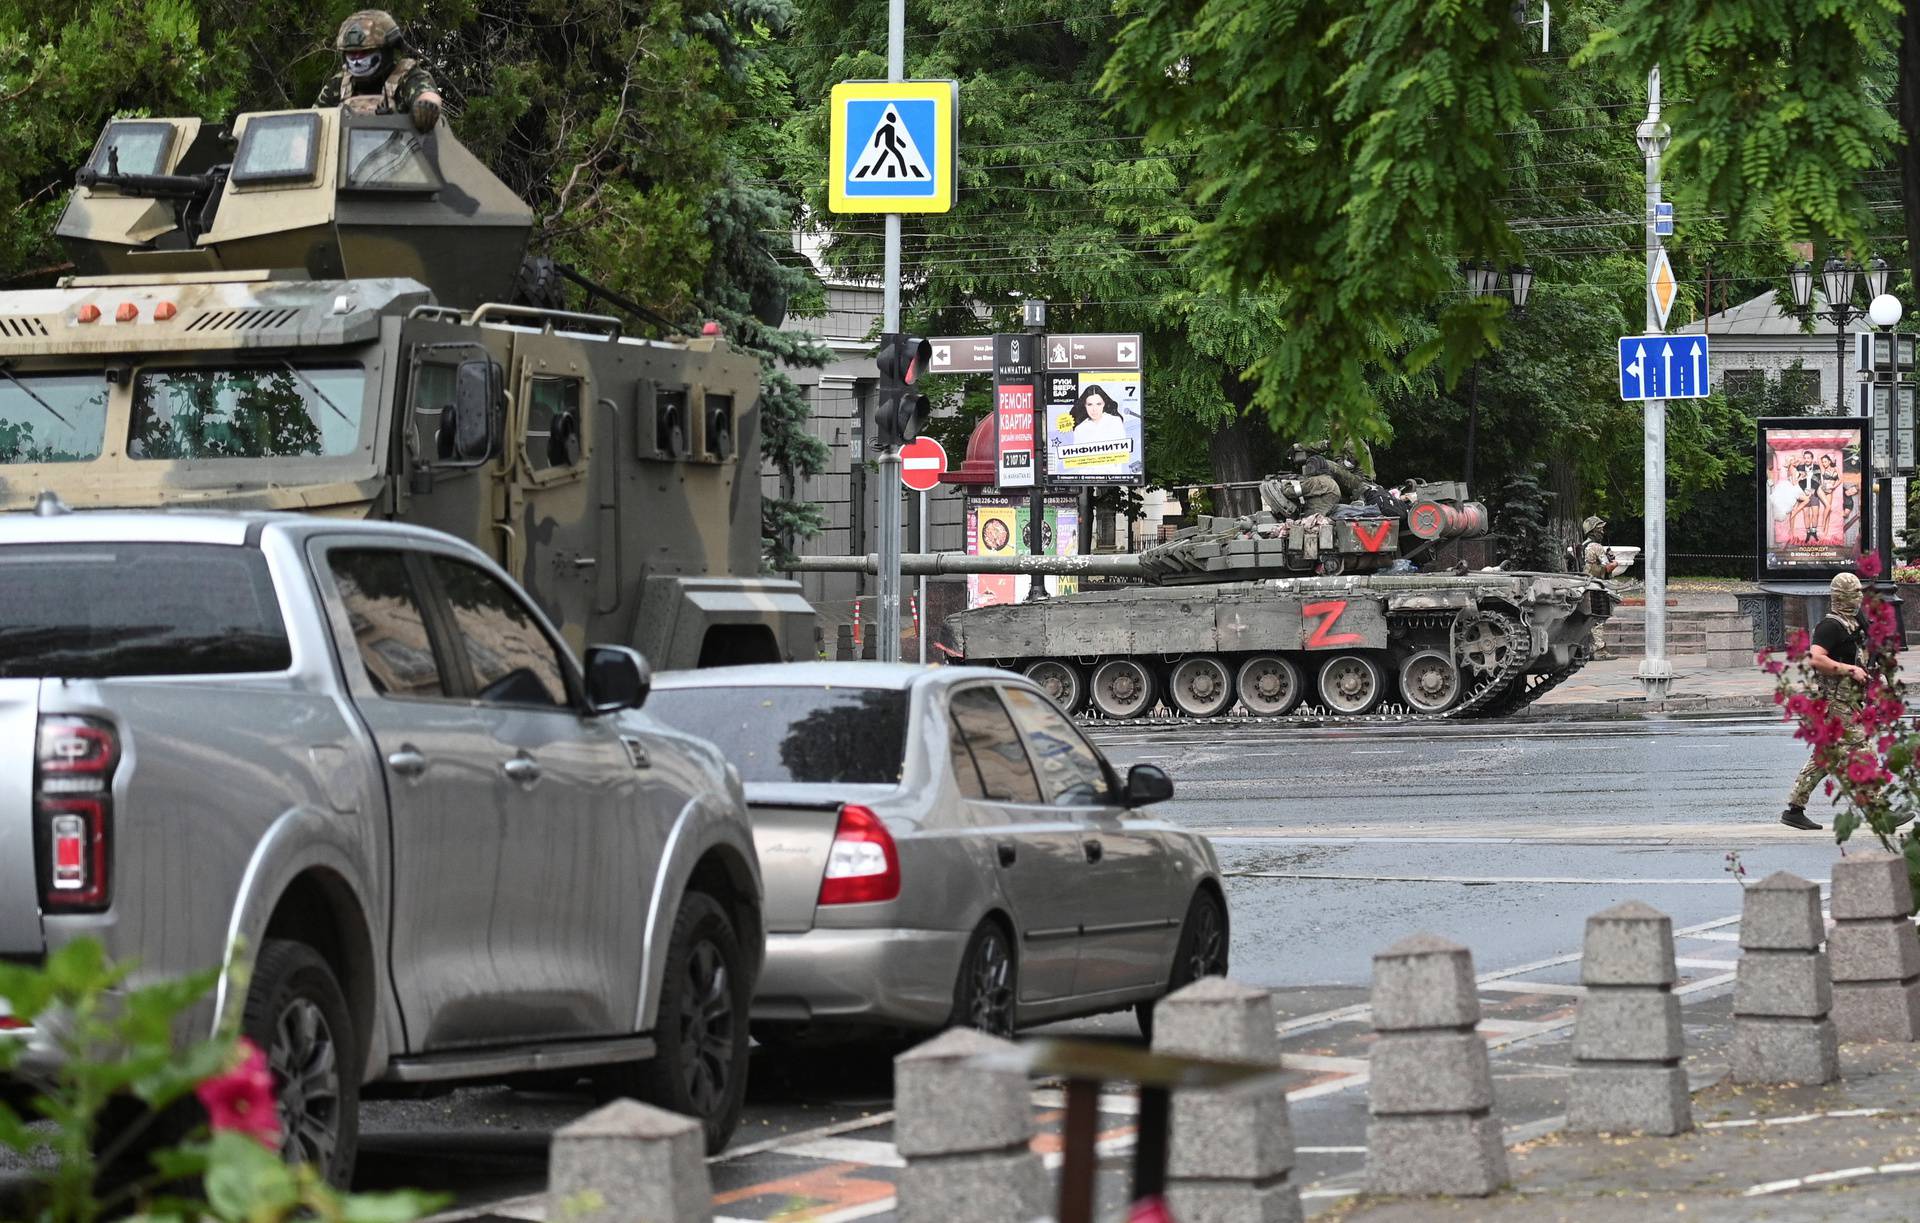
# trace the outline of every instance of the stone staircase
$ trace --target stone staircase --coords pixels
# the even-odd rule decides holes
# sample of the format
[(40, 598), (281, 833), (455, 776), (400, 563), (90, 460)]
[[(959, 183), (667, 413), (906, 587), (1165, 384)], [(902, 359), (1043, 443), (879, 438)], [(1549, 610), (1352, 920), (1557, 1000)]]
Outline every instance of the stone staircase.
[[(1754, 650), (1751, 618), (1728, 606), (1668, 606), (1666, 655), (1706, 655), (1709, 667), (1751, 666)], [(1609, 650), (1617, 655), (1641, 657), (1645, 652), (1645, 606), (1619, 605), (1604, 629)]]

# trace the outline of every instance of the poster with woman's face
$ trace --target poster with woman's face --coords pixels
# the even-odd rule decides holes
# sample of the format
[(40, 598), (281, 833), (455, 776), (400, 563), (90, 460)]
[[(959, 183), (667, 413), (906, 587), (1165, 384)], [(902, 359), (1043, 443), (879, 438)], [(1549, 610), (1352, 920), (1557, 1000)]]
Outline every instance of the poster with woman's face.
[(1770, 423), (1762, 425), (1762, 546), (1765, 571), (1778, 574), (1801, 573), (1812, 574), (1852, 567), (1860, 554), (1865, 503), (1862, 457), (1865, 427), (1850, 421), (1831, 421), (1816, 425), (1785, 427)]
[(1050, 398), (1047, 416), (1047, 480), (1054, 484), (1138, 484), (1143, 483), (1142, 384), (1139, 372), (1086, 372), (1050, 374)]

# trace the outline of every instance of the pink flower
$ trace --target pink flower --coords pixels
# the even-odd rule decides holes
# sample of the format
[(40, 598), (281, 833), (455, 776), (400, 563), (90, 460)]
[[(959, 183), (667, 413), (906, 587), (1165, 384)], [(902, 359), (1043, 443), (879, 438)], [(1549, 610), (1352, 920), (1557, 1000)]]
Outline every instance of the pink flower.
[(1875, 553), (1864, 553), (1857, 564), (1858, 576), (1865, 578), (1876, 578), (1882, 573), (1882, 565), (1879, 556)]
[(1128, 1223), (1173, 1223), (1173, 1216), (1168, 1208), (1164, 1197), (1156, 1196), (1141, 1199), (1132, 1205), (1128, 1218)]
[(1892, 606), (1877, 600), (1871, 600), (1866, 605), (1867, 634), (1870, 646), (1877, 652), (1892, 642), (1897, 642), (1902, 634), (1898, 616)]
[(1847, 776), (1850, 781), (1859, 786), (1869, 786), (1878, 784), (1885, 776), (1874, 756), (1867, 751), (1856, 751), (1849, 759), (1847, 766)]
[(1787, 646), (1787, 656), (1790, 661), (1798, 661), (1806, 657), (1809, 652), (1811, 643), (1809, 631), (1803, 629), (1795, 632), (1789, 639)]
[(231, 1069), (202, 1081), (195, 1089), (196, 1095), (207, 1112), (211, 1128), (216, 1131), (231, 1131), (251, 1136), (269, 1149), (278, 1150), (280, 1142), (280, 1126), (272, 1076), (263, 1053), (251, 1040), (244, 1037), (239, 1041), (240, 1060)]

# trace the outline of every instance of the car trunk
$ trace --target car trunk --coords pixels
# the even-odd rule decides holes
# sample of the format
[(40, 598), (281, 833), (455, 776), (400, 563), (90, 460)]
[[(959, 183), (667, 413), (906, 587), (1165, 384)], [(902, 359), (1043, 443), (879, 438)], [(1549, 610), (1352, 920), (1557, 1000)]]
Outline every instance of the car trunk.
[(38, 679), (0, 679), (0, 955), (37, 955), (44, 950), (37, 877), (32, 793), (37, 732)]
[(869, 804), (894, 793), (895, 787), (876, 785), (841, 785), (778, 783), (749, 783), (744, 787), (763, 879), (766, 927), (769, 933), (803, 933), (812, 929), (818, 896), (842, 806), (849, 803)]

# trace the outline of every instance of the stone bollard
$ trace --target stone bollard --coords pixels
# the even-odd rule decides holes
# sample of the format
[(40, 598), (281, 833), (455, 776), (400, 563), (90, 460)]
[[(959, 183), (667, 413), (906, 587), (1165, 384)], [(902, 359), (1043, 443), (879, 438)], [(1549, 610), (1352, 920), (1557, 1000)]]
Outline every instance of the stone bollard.
[(1485, 1043), (1475, 1030), (1481, 1011), (1469, 950), (1429, 934), (1416, 934), (1375, 955), (1371, 1003), (1376, 1038), (1370, 1057), (1367, 1189), (1374, 1193), (1484, 1196), (1495, 1192), (1508, 1178), (1501, 1128), (1490, 1112), (1493, 1101), (1490, 1066)]
[(1587, 922), (1580, 970), (1585, 991), (1578, 1005), (1568, 1106), (1568, 1129), (1578, 1132), (1634, 1132), (1671, 1136), (1692, 1129), (1689, 1088), (1680, 1060), (1684, 1051), (1678, 999), (1670, 990), (1677, 977), (1671, 919), (1643, 902), (1629, 901), (1591, 916)]
[(556, 1131), (551, 1145), (546, 1218), (561, 1223), (703, 1223), (713, 1218), (710, 1181), (705, 1160), (704, 1126), (696, 1120), (624, 1098), (607, 1105)]
[(1829, 1014), (1833, 999), (1827, 958), (1819, 949), (1825, 935), (1818, 885), (1783, 871), (1769, 876), (1745, 890), (1740, 931), (1741, 954), (1734, 1003), (1735, 1030), (1730, 1059), (1732, 1081), (1744, 1083), (1824, 1084), (1838, 1078), (1837, 1033)]
[(1912, 1041), (1920, 1038), (1920, 944), (1911, 918), (1912, 896), (1904, 859), (1885, 853), (1864, 853), (1843, 858), (1832, 867), (1831, 914), (1835, 921), (1827, 946), (1832, 978), (1832, 1018), (1842, 1041)]
[(898, 1183), (898, 1218), (904, 1223), (1007, 1223), (1051, 1215), (1049, 1179), (1039, 1158), (1028, 1146), (1033, 1134), (1031, 1087), (1024, 1073), (981, 1068), (974, 1060), (984, 1055), (1012, 1053), (1011, 1043), (978, 1031), (956, 1027), (895, 1058), (895, 1147), (906, 1162)]
[[(1295, 1159), (1285, 1086), (1277, 1080), (1218, 1090), (1180, 1090), (1173, 1095), (1168, 1204), (1181, 1223), (1297, 1223), (1303, 1217), (1297, 1192), (1289, 1177)], [(1155, 1008), (1153, 1049), (1158, 1052), (1279, 1067), (1280, 1053), (1269, 993), (1218, 977), (1208, 977), (1187, 986), (1159, 1001)]]

